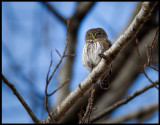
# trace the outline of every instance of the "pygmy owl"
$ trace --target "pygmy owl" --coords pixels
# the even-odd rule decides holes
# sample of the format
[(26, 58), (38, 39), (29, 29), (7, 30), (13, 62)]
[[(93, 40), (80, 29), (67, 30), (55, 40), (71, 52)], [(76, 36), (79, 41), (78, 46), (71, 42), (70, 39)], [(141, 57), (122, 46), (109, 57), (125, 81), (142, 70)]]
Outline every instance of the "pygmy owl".
[[(91, 29), (86, 32), (85, 39), (85, 43), (82, 53), (82, 63), (86, 69), (90, 72), (92, 71), (94, 67), (96, 67), (101, 60), (102, 59), (101, 54), (103, 54), (103, 52), (109, 49), (112, 45), (112, 44), (108, 39), (108, 37), (105, 31), (101, 28), (97, 28), (95, 29)], [(103, 74), (98, 82), (99, 82), (101, 88), (105, 88), (104, 89), (109, 87), (109, 78), (111, 75), (111, 68), (110, 66), (110, 71)]]

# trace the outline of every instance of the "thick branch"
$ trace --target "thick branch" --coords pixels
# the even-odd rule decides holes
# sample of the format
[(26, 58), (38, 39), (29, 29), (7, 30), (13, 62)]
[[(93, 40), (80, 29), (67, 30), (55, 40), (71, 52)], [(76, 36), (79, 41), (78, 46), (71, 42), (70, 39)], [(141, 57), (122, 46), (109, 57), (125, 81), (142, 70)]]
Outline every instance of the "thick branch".
[[(119, 38), (111, 48), (107, 51), (104, 54), (106, 58), (107, 59), (102, 59), (98, 66), (94, 68), (92, 72), (83, 80), (75, 90), (70, 93), (68, 97), (52, 112), (52, 114), (55, 120), (58, 121), (72, 106), (96, 81), (98, 81), (99, 77), (105, 72), (108, 70), (109, 70), (110, 64), (118, 54), (120, 51), (138, 31), (146, 21), (150, 15), (152, 11), (152, 10), (156, 4), (155, 2), (144, 2), (142, 8), (134, 20), (124, 34), (119, 37)], [(46, 120), (42, 121), (43, 122), (48, 122), (48, 121), (49, 116)]]
[(154, 87), (154, 85), (159, 83), (159, 81), (155, 81), (157, 82), (154, 82), (151, 84), (138, 91), (137, 91), (131, 95), (124, 99), (120, 101), (119, 101), (113, 105), (112, 105), (106, 109), (102, 110), (104, 111), (92, 117), (91, 122), (93, 122), (103, 117), (104, 116), (105, 116), (112, 111), (122, 105), (127, 103), (134, 98), (143, 93), (149, 89), (153, 87)]
[(138, 13), (133, 21), (126, 31), (119, 37), (109, 50), (104, 53), (104, 56), (105, 54), (107, 60), (107, 64), (108, 64), (112, 61), (114, 57), (118, 55), (119, 51), (123, 48), (126, 43), (128, 43), (128, 41), (132, 39), (136, 33), (137, 33), (147, 20), (149, 16), (150, 16), (152, 11), (154, 7), (157, 3), (158, 2), (144, 2), (142, 5), (142, 7), (139, 13)]
[(34, 114), (28, 105), (22, 97), (18, 92), (14, 86), (14, 85), (9, 82), (3, 75), (2, 73), (2, 79), (5, 84), (12, 90), (14, 94), (18, 99), (26, 110), (29, 115), (34, 122), (36, 123), (40, 123), (40, 122)]

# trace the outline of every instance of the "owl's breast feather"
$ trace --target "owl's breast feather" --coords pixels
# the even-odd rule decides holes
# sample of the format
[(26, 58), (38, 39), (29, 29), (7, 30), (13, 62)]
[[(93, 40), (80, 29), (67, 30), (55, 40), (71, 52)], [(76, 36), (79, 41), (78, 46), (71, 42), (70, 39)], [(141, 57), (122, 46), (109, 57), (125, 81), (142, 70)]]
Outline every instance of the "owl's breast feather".
[(93, 45), (91, 51), (91, 59), (93, 63), (95, 66), (98, 65), (99, 61), (100, 63), (101, 57), (98, 55), (100, 54), (104, 51), (104, 47), (103, 46), (100, 42), (97, 42), (93, 43)]
[(82, 62), (86, 69), (90, 71), (92, 71), (93, 68), (98, 65), (98, 64), (101, 60), (101, 57), (98, 55), (104, 52), (104, 48), (102, 44), (103, 43), (97, 42), (93, 42), (95, 43), (86, 43), (84, 46), (82, 53)]

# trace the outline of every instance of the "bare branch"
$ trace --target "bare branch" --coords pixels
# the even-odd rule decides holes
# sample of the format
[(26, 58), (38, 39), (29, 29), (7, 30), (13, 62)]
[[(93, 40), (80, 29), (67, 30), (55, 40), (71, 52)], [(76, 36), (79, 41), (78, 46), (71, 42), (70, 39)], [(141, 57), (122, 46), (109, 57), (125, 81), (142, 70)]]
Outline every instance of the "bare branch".
[(153, 40), (151, 48), (154, 48), (156, 40), (157, 34), (158, 36), (159, 27), (157, 27), (157, 28), (154, 39)]
[(56, 48), (55, 50), (60, 57), (61, 58), (62, 57), (58, 50)]
[(96, 115), (95, 115), (91, 118), (91, 122), (93, 122), (105, 116), (110, 113), (110, 112), (123, 105), (127, 103), (134, 98), (143, 93), (149, 89), (155, 86), (154, 85), (154, 84), (158, 84), (160, 82), (158, 81), (155, 82), (147, 86), (142, 89), (137, 91), (126, 98), (120, 101), (119, 101), (116, 103), (112, 105), (106, 109), (102, 110), (104, 111), (100, 113)]
[(50, 94), (47, 93), (47, 89), (50, 81), (54, 74), (58, 68), (62, 61), (65, 56), (66, 50), (67, 50), (68, 42), (69, 27), (69, 19), (67, 22), (67, 37), (66, 44), (62, 57), (58, 51), (57, 49), (56, 51), (61, 58), (58, 64), (57, 64), (50, 77), (49, 78), (50, 69), (52, 65), (53, 60), (52, 59), (52, 51), (51, 54), (51, 59), (49, 68), (46, 79), (45, 95), (45, 108), (47, 112), (49, 117), (50, 117), (52, 123), (55, 123), (55, 121), (53, 117), (51, 115), (49, 111), (48, 104), (48, 97), (52, 95), (58, 90), (63, 87), (66, 83), (68, 83), (69, 80), (68, 80), (65, 82), (63, 84)]
[[(153, 82), (146, 73), (145, 70), (146, 64), (143, 64), (145, 65), (141, 68), (143, 68), (143, 72), (146, 78), (152, 83)], [(155, 85), (155, 86), (157, 89), (159, 88)]]
[(48, 81), (50, 81), (54, 74), (58, 68), (62, 61), (65, 56), (66, 51), (68, 46), (68, 42), (69, 28), (69, 22), (71, 21), (67, 20), (67, 38), (65, 48), (63, 52), (63, 55), (62, 55), (60, 60), (58, 64), (56, 66), (51, 75), (52, 76), (50, 76)]
[[(90, 117), (93, 110), (96, 110), (94, 109), (93, 108), (93, 102), (95, 89), (92, 88), (91, 92), (90, 90), (90, 96), (88, 100), (88, 104), (86, 109), (86, 113), (85, 111), (83, 118), (79, 120), (81, 121), (78, 123), (83, 124), (81, 123), (85, 124), (84, 123), (90, 124)], [(81, 113), (81, 112), (80, 111), (80, 113)]]
[(42, 2), (55, 16), (65, 24), (67, 24), (67, 20), (62, 17), (62, 16), (57, 13), (57, 11), (53, 8), (55, 7), (53, 7), (47, 2)]
[[(159, 70), (155, 68), (156, 67), (151, 66), (151, 62), (149, 62), (153, 60), (152, 52), (152, 48), (153, 49), (155, 45), (156, 39), (159, 29), (159, 26), (156, 31), (155, 35), (152, 42), (151, 46), (147, 45), (146, 46), (146, 53), (148, 60), (147, 64), (145, 65), (147, 66), (157, 71)], [(150, 53), (149, 51), (150, 48)]]
[(76, 56), (76, 54), (66, 54), (65, 57), (74, 56)]
[(70, 79), (66, 80), (66, 82), (65, 82), (59, 87), (50, 94), (47, 95), (49, 96), (53, 95), (56, 91), (60, 89), (71, 80), (68, 80)]
[(81, 105), (80, 110), (79, 114), (78, 112), (79, 124), (83, 123), (82, 122), (82, 119), (84, 115), (85, 111), (83, 109)]
[(158, 104), (152, 104), (154, 105), (147, 106), (140, 109), (136, 111), (130, 113), (124, 116), (117, 118), (115, 118), (103, 121), (100, 123), (122, 123), (128, 121), (132, 119), (137, 119), (139, 124), (141, 122), (141, 118), (144, 117), (145, 117), (146, 120), (146, 117), (151, 115), (156, 111), (158, 110)]
[(40, 123), (40, 122), (34, 114), (28, 105), (22, 97), (18, 92), (14, 86), (14, 85), (9, 82), (3, 75), (2, 73), (2, 79), (5, 84), (12, 90), (14, 94), (18, 99), (26, 110), (29, 115), (34, 122), (36, 123)]
[(53, 59), (52, 58), (52, 50), (51, 53), (51, 59), (49, 69), (46, 77), (46, 81), (45, 94), (45, 108), (47, 112), (49, 117), (50, 117), (52, 123), (56, 123), (55, 122), (51, 115), (49, 111), (48, 104), (48, 96), (47, 89), (50, 81), (48, 80), (51, 66), (52, 66)]
[[(140, 62), (140, 66), (142, 70), (142, 72), (151, 83), (153, 82), (148, 76), (145, 71), (146, 64), (143, 65), (142, 63), (142, 59), (139, 51), (138, 44), (138, 40), (136, 38), (136, 42), (137, 50), (136, 48)], [(155, 85), (155, 87), (156, 87), (156, 86)]]
[[(110, 64), (113, 61), (120, 51), (138, 31), (143, 25), (151, 14), (152, 11), (154, 7), (157, 3), (155, 2), (144, 2), (142, 8), (133, 21), (129, 27), (119, 38), (112, 46), (110, 49), (103, 53), (106, 57), (106, 59), (102, 59), (101, 61), (93, 70), (79, 85), (75, 90), (73, 90), (57, 108), (53, 110), (52, 114), (55, 120), (58, 121), (72, 106), (96, 81), (98, 81), (99, 77), (105, 72), (108, 70), (109, 70)], [(48, 122), (48, 118), (44, 120), (43, 119), (42, 123), (46, 123)], [(106, 60), (108, 61), (105, 61)]]
[(147, 66), (153, 69), (154, 69), (154, 70), (159, 72), (160, 71), (156, 68), (150, 65), (145, 65)]
[[(151, 55), (149, 54), (148, 47), (151, 47), (147, 45), (146, 46), (146, 53), (148, 60), (148, 65), (146, 64), (143, 65), (142, 63), (142, 59), (139, 51), (138, 44), (138, 39), (136, 39), (136, 48), (138, 55), (140, 63), (140, 66), (142, 70), (142, 72), (148, 80), (152, 83), (154, 82), (149, 78), (149, 77), (145, 71), (145, 69), (146, 65), (156, 70), (156, 68), (152, 67), (150, 64), (150, 58), (152, 58), (152, 50), (155, 44), (155, 39), (157, 35), (158, 29), (160, 28), (157, 28), (155, 36), (152, 42), (151, 51)], [(155, 86), (157, 89), (159, 88), (155, 85)]]

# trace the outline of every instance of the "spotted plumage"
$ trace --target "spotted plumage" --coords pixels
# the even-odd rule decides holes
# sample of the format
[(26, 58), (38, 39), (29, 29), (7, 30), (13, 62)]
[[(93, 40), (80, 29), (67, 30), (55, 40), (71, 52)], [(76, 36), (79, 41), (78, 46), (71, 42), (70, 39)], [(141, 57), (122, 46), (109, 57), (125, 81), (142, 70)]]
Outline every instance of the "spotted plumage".
[[(82, 63), (86, 69), (90, 72), (94, 69), (93, 68), (97, 66), (101, 60), (101, 58), (100, 54), (104, 54), (102, 53), (107, 50), (111, 47), (112, 43), (108, 40), (108, 37), (105, 31), (101, 28), (97, 28), (95, 29), (91, 29), (86, 32), (85, 39), (85, 43), (82, 53)], [(100, 79), (100, 86), (103, 88), (108, 88), (109, 86), (109, 79), (111, 71), (111, 69), (109, 72), (105, 72)]]

